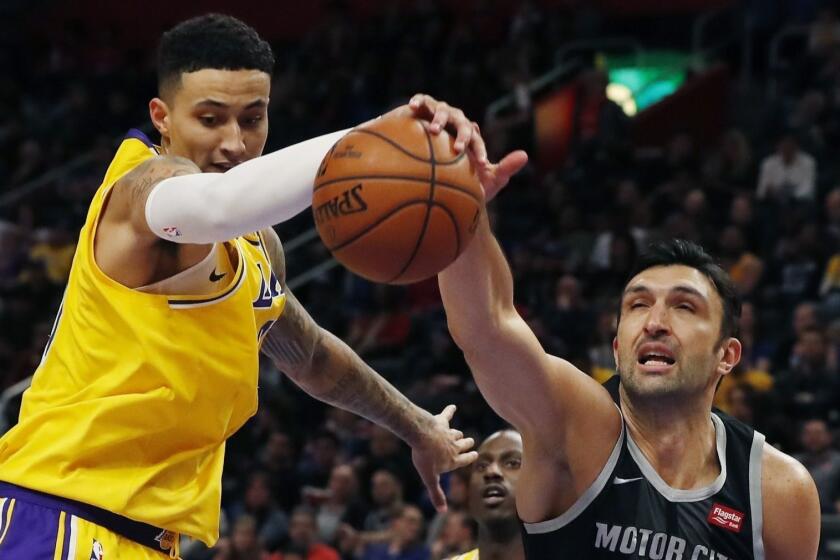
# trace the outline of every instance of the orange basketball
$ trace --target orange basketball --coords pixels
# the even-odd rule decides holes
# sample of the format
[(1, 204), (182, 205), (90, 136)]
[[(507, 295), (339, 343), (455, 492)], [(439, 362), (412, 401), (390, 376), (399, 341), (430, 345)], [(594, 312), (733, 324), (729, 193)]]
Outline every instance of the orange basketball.
[(465, 153), (457, 154), (453, 148), (454, 139), (444, 131), (437, 135), (430, 134), (419, 120), (405, 117), (385, 117), (350, 132), (337, 142), (323, 160), (315, 181), (312, 207), (317, 229), (321, 239), (337, 260), (353, 272), (375, 282), (405, 284), (419, 281), (436, 274), (457, 258), (473, 237), (484, 203), (484, 196), (474, 169)]

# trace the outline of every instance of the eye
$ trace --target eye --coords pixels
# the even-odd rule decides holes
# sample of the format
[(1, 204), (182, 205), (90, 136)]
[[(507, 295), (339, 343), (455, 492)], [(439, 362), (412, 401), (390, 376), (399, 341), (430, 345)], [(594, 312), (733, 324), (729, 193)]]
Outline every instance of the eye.
[(263, 119), (262, 115), (257, 115), (257, 116), (246, 118), (243, 122), (244, 125), (249, 127), (256, 126)]
[(645, 303), (641, 301), (635, 301), (630, 304), (630, 309), (635, 309), (643, 307), (647, 307)]
[(477, 462), (474, 467), (477, 472), (483, 472), (487, 467), (487, 463), (485, 462)]
[(505, 466), (510, 469), (519, 469), (521, 466), (521, 460), (519, 459), (508, 459), (510, 460), (506, 461)]
[(202, 115), (198, 117), (198, 118), (201, 123), (206, 126), (211, 127), (218, 123), (216, 115)]
[(682, 303), (678, 305), (677, 304), (676, 308), (682, 310), (686, 310), (690, 312), (694, 312), (694, 307), (691, 305), (687, 303)]

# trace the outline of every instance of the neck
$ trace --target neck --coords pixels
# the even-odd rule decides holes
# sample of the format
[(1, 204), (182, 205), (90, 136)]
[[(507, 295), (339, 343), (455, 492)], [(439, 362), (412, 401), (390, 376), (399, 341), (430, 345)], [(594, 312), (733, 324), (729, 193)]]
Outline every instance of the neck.
[(480, 560), (524, 560), (525, 556), (518, 523), (515, 519), (512, 523), (495, 523), (491, 526), (485, 525), (479, 525), (478, 547)]
[(621, 385), (621, 407), (629, 433), (651, 465), (665, 482), (673, 488), (680, 489), (700, 488), (709, 484), (720, 474), (720, 465), (717, 454), (715, 427), (711, 419), (711, 399), (631, 399)]

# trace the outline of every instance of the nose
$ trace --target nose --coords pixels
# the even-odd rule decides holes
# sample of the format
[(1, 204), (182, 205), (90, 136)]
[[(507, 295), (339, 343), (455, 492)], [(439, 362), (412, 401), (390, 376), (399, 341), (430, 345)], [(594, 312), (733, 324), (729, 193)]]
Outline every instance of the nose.
[(241, 128), (236, 120), (232, 119), (230, 123), (223, 128), (223, 134), (221, 146), (221, 150), (224, 156), (231, 162), (240, 162), (245, 153), (246, 149)]
[(651, 306), (645, 321), (644, 328), (646, 334), (650, 337), (655, 337), (667, 334), (670, 332), (667, 314), (667, 311), (664, 305), (658, 303), (652, 306)]
[(498, 480), (503, 479), (501, 471), (497, 462), (494, 461), (487, 465), (483, 474), (485, 481)]

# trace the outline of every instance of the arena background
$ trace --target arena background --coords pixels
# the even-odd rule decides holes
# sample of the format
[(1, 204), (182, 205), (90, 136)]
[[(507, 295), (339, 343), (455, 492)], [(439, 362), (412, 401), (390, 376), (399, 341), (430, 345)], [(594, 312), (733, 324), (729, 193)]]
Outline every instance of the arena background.
[[(840, 411), (840, 22), (835, 3), (817, 0), (548, 0), (542, 1), (368, 0), (123, 2), (19, 0), (0, 5), (0, 370), (2, 430), (15, 423), (21, 394), (38, 362), (60, 300), (83, 217), (119, 137), (131, 127), (148, 127), (147, 100), (155, 94), (154, 49), (159, 33), (185, 17), (216, 10), (243, 18), (273, 43), (278, 60), (271, 100), (269, 150), (366, 120), (423, 91), (447, 100), (478, 120), (494, 157), (514, 148), (528, 149), (533, 162), (492, 205), (491, 214), (515, 274), (518, 306), (549, 351), (569, 359), (601, 381), (611, 375), (615, 300), (638, 249), (651, 240), (681, 236), (702, 243), (732, 275), (745, 301), (740, 336), (746, 350), (740, 366), (720, 387), (716, 405), (764, 432), (771, 443), (803, 460), (818, 483), (824, 517), (822, 558), (840, 558), (840, 454), (836, 445)], [(464, 473), (445, 477), (452, 519), (433, 514), (405, 446), (387, 432), (305, 396), (266, 362), (261, 370), (260, 412), (229, 442), (224, 483), (225, 537), (217, 551), (185, 543), (184, 558), (279, 558), (287, 544), (313, 538), (337, 549), (343, 558), (365, 559), (367, 541), (428, 542), (417, 558), (441, 558), (473, 547), (474, 529), (464, 517)], [(368, 284), (335, 265), (312, 232), (312, 218), (306, 213), (277, 228), (285, 243), (292, 286), (310, 313), (422, 406), (437, 411), (450, 401), (459, 405), (455, 425), (479, 439), (503, 425), (482, 400), (446, 330), (435, 281), (399, 288)], [(424, 527), (391, 518), (401, 501), (418, 504), (427, 517)], [(315, 513), (313, 519), (291, 513), (302, 504)]]

